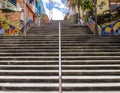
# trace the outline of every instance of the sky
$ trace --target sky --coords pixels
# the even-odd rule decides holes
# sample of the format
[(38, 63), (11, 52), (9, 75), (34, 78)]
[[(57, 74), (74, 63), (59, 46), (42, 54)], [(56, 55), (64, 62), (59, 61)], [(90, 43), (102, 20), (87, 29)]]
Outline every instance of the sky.
[(52, 17), (52, 20), (63, 20), (66, 13), (67, 13), (68, 9), (65, 4), (66, 2), (66, 0), (50, 0), (51, 1), (49, 4), (49, 0), (48, 0), (43, 0), (43, 2), (45, 9), (46, 13), (51, 20)]

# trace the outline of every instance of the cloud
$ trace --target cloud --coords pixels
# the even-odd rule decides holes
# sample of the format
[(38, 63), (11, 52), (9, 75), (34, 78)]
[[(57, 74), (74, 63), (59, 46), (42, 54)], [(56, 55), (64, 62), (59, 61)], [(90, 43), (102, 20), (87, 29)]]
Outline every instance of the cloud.
[(50, 20), (52, 15), (52, 19), (55, 20), (63, 20), (64, 17), (67, 11), (67, 7), (65, 5), (65, 1), (63, 0), (51, 0), (52, 2), (51, 4), (50, 2), (51, 6), (50, 4), (50, 9), (52, 12), (49, 11), (49, 4), (49, 0), (43, 0), (44, 5), (45, 9), (47, 15), (50, 16)]
[(63, 20), (63, 19), (65, 15), (66, 14), (64, 14), (60, 11), (58, 9), (54, 8), (53, 10), (52, 8), (53, 13), (52, 18), (54, 20)]

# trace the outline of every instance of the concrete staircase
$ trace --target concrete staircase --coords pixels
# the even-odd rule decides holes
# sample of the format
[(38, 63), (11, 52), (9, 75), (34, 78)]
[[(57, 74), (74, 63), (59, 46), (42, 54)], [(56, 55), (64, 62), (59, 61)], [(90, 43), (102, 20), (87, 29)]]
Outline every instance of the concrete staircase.
[[(0, 93), (59, 93), (59, 79), (58, 75), (59, 71), (58, 60), (58, 48), (59, 50), (58, 41), (58, 21), (53, 21), (53, 22), (46, 24), (41, 25), (41, 27), (33, 27), (28, 33), (27, 37), (22, 36), (18, 37), (7, 37), (1, 36), (0, 39)], [(61, 21), (62, 29), (62, 79), (63, 93), (120, 93), (120, 45), (119, 36), (100, 36), (92, 34), (87, 27), (75, 27), (67, 21)]]

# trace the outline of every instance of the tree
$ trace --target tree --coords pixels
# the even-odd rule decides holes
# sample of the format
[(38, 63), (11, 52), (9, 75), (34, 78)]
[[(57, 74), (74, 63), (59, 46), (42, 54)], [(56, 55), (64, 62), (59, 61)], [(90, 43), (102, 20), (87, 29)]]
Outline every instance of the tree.
[(81, 18), (80, 13), (80, 9), (82, 2), (82, 0), (67, 0), (68, 3), (69, 1), (69, 7), (68, 5), (69, 9), (71, 6), (74, 11), (75, 9), (76, 4), (78, 8), (78, 23), (79, 21), (80, 16)]
[(91, 0), (83, 0), (82, 3), (81, 7), (83, 11), (83, 16), (84, 14), (84, 12), (87, 11), (93, 11), (94, 7), (94, 5)]
[(82, 0), (76, 0), (77, 5), (78, 9), (78, 25), (79, 23), (79, 19), (81, 18), (80, 13), (80, 8), (82, 4)]
[(98, 30), (97, 23), (97, 0), (92, 0), (92, 1), (94, 5), (94, 10), (93, 14), (94, 12), (95, 24), (95, 31), (96, 29), (95, 34), (98, 34)]

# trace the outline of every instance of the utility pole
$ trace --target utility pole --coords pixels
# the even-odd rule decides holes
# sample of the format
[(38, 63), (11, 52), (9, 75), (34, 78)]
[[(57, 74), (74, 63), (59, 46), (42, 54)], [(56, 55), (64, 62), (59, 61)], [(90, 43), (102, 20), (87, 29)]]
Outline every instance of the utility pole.
[(26, 0), (24, 0), (24, 36), (26, 36)]

